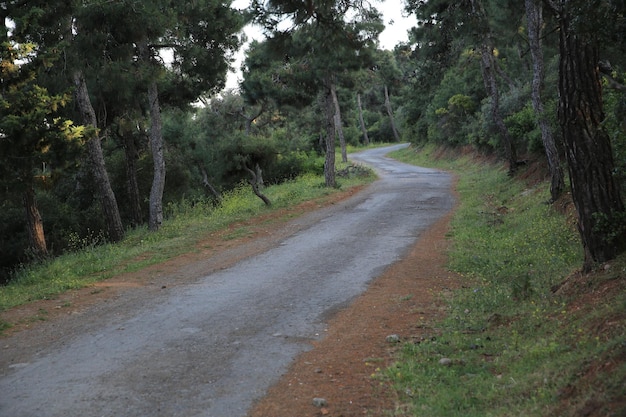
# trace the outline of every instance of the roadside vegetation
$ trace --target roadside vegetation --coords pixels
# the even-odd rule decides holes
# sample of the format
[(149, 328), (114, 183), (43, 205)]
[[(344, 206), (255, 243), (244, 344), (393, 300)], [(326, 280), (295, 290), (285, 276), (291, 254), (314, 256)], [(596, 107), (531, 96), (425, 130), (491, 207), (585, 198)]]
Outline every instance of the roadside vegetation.
[[(387, 19), (376, 4), (358, 1), (252, 1), (246, 10), (211, 0), (188, 2), (133, 0), (72, 2), (53, 0), (45, 2), (4, 1), (0, 7), (0, 198), (0, 285), (12, 280), (20, 266), (63, 255), (88, 246), (121, 241), (135, 228), (158, 232), (171, 207), (220, 199), (246, 181), (267, 205), (272, 201), (259, 189), (309, 173), (322, 174), (327, 188), (336, 187), (335, 152), (346, 162), (346, 147), (387, 141), (432, 144), (500, 155), (513, 177), (529, 154), (544, 154), (550, 173), (550, 200), (557, 201), (566, 188), (565, 169), (567, 165), (580, 226), (584, 271), (626, 251), (626, 209), (623, 201), (626, 166), (624, 113), (626, 81), (626, 4), (616, 0), (584, 1), (580, 0), (505, 2), (501, 0), (406, 1), (402, 11), (416, 19), (405, 41), (383, 50), (379, 38)], [(233, 56), (246, 43), (241, 31), (249, 22), (264, 28), (264, 37), (246, 44), (237, 88), (223, 89)]]
[[(406, 413), (440, 415), (626, 415), (624, 393), (624, 266), (626, 262), (626, 122), (626, 2), (615, 0), (580, 0), (505, 2), (501, 0), (406, 0), (402, 11), (416, 19), (405, 41), (387, 51), (378, 43), (386, 19), (370, 1), (252, 1), (245, 11), (228, 2), (149, 0), (9, 1), (0, 6), (0, 312), (18, 304), (47, 297), (190, 251), (203, 235), (240, 219), (300, 201), (316, 199), (351, 183), (339, 175), (345, 168), (347, 147), (386, 141), (407, 141), (430, 152), (404, 152), (402, 157), (422, 165), (433, 159), (433, 146), (459, 151), (453, 160), (435, 162), (460, 174), (461, 206), (450, 235), (454, 242), (450, 267), (464, 277), (464, 287), (450, 301), (450, 319), (433, 327), (433, 338), (407, 348), (406, 361), (390, 374), (405, 396)], [(265, 37), (247, 44), (238, 89), (223, 89), (232, 58), (246, 40), (241, 31), (249, 22), (265, 29)], [(523, 183), (528, 158), (543, 157), (550, 175), (535, 183)], [(461, 156), (462, 152), (498, 155), (507, 165), (505, 171)]]
[(549, 181), (525, 181), (508, 176), (504, 167), (457, 154), (452, 157), (435, 157), (437, 150), (430, 145), (417, 152), (413, 149), (399, 151), (391, 155), (405, 162), (442, 168), (457, 173), (460, 203), (448, 234), (453, 243), (449, 255), (449, 268), (461, 276), (461, 287), (440, 300), (447, 306), (447, 319), (436, 323), (417, 323), (430, 329), (430, 335), (405, 344), (395, 365), (381, 372), (378, 377), (395, 387), (399, 396), (399, 405), (391, 416), (626, 416), (625, 386), (626, 373), (626, 259), (623, 255), (612, 261), (596, 265), (596, 269), (586, 275), (579, 271), (583, 255), (570, 196), (566, 195), (554, 204), (544, 204), (550, 197)]
[[(550, 183), (530, 165), (512, 178), (502, 165), (456, 149), (444, 152), (434, 145), (426, 145), (416, 152), (414, 147), (390, 155), (403, 162), (445, 169), (458, 174), (459, 204), (448, 235), (452, 242), (448, 267), (461, 276), (461, 287), (440, 296), (448, 314), (442, 322), (415, 323), (430, 330), (428, 335), (413, 339), (402, 347), (395, 364), (375, 375), (384, 384), (391, 384), (398, 393), (398, 406), (388, 413), (395, 416), (585, 416), (620, 416), (626, 413), (623, 395), (626, 376), (626, 259), (623, 255), (610, 262), (600, 264), (590, 273), (579, 272), (583, 256), (572, 200), (567, 193), (556, 202), (548, 205)], [(241, 221), (305, 201), (315, 200), (374, 180), (372, 172), (337, 160), (338, 188), (326, 188), (323, 174), (308, 174), (262, 189), (273, 205), (267, 207), (245, 183), (224, 194), (220, 204), (211, 199), (169, 203), (161, 230), (152, 233), (146, 226), (130, 230), (122, 241), (111, 245), (85, 239), (75, 244), (82, 249), (21, 268), (10, 283), (0, 288), (0, 311), (39, 299), (54, 298), (64, 291), (84, 287), (121, 273), (134, 271), (195, 250), (203, 237)], [(0, 332), (11, 324), (0, 322)]]
[[(212, 199), (187, 201), (169, 204), (166, 208), (166, 219), (158, 232), (151, 232), (147, 226), (136, 228), (128, 232), (122, 242), (101, 244), (100, 240), (83, 238), (77, 244), (81, 249), (36, 263), (29, 263), (16, 271), (13, 279), (7, 284), (0, 287), (0, 312), (31, 301), (56, 297), (64, 291), (81, 288), (122, 273), (135, 271), (167, 260), (181, 254), (196, 251), (198, 242), (211, 233), (226, 229), (229, 225), (283, 208), (292, 207), (302, 202), (323, 199), (328, 196), (374, 180), (375, 176), (369, 169), (337, 161), (338, 179), (336, 188), (325, 187), (323, 175), (306, 174), (280, 184), (266, 187), (263, 191), (273, 203), (268, 207), (254, 194), (249, 185), (244, 182), (222, 196), (221, 203), (217, 204)], [(0, 322), (0, 333), (11, 324)]]

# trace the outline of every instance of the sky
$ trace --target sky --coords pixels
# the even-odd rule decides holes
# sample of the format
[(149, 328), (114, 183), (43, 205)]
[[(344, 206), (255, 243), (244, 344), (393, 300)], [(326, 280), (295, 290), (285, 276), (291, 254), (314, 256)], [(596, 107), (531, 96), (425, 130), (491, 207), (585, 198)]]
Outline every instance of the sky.
[[(415, 25), (415, 18), (411, 16), (407, 17), (403, 16), (404, 3), (403, 0), (380, 0), (373, 2), (374, 6), (383, 13), (383, 21), (386, 27), (379, 37), (380, 45), (382, 49), (392, 50), (397, 43), (408, 41), (407, 31)], [(226, 84), (226, 89), (233, 89), (237, 87), (240, 76), (239, 69), (244, 56), (244, 52), (247, 46), (245, 44), (236, 55), (236, 61), (233, 65), (234, 70), (228, 74)], [(263, 36), (260, 31), (252, 27), (247, 27), (245, 30), (249, 40), (254, 39), (259, 39)], [(231, 7), (242, 9), (248, 6), (248, 0), (234, 0)]]

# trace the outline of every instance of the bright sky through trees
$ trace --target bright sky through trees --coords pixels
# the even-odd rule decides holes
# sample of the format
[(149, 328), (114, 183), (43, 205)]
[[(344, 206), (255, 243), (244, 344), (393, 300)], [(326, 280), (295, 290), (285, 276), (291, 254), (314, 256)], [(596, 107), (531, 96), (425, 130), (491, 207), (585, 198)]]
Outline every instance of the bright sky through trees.
[[(400, 42), (404, 42), (408, 40), (407, 32), (411, 27), (415, 26), (415, 18), (411, 16), (407, 17), (403, 16), (404, 4), (404, 0), (382, 0), (374, 3), (374, 6), (383, 13), (384, 18), (383, 20), (386, 27), (379, 37), (381, 48), (391, 50)], [(226, 89), (234, 89), (238, 87), (240, 72), (240, 66), (244, 56), (246, 45), (244, 45), (236, 56), (236, 61), (233, 66), (233, 71), (229, 72), (226, 83)], [(248, 41), (261, 38), (263, 33), (257, 28), (248, 25), (245, 30)], [(244, 9), (249, 5), (249, 0), (234, 0), (232, 6), (233, 8)]]

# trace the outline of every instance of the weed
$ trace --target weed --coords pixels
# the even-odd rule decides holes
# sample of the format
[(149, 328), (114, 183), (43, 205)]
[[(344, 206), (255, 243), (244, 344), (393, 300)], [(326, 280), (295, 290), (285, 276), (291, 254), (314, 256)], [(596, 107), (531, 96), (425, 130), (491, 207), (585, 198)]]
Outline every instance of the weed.
[(0, 320), (0, 335), (1, 335), (5, 334), (3, 333), (14, 326), (13, 325), (3, 320)]
[[(323, 176), (307, 174), (282, 184), (270, 186), (264, 190), (274, 205), (269, 209), (253, 193), (249, 186), (245, 183), (224, 194), (221, 204), (216, 206), (212, 201), (183, 201), (169, 204), (166, 209), (167, 218), (158, 232), (151, 232), (145, 227), (139, 227), (129, 232), (122, 242), (115, 244), (102, 243), (101, 236), (92, 232), (86, 237), (74, 236), (74, 246), (77, 251), (26, 266), (17, 271), (14, 278), (8, 285), (0, 287), (0, 312), (31, 301), (53, 297), (67, 290), (81, 288), (122, 273), (136, 271), (150, 265), (156, 264), (181, 254), (197, 250), (196, 244), (209, 234), (258, 215), (306, 201), (322, 198), (337, 191), (323, 186), (324, 182)], [(371, 171), (369, 177), (362, 176), (365, 170), (360, 170), (359, 174), (341, 179), (343, 189), (372, 182), (375, 177)], [(249, 235), (249, 231), (242, 227), (227, 236), (231, 239)], [(348, 165), (337, 162), (338, 169)], [(96, 289), (92, 293), (101, 291)]]
[(230, 233), (224, 236), (225, 241), (226, 240), (232, 240), (243, 237), (252, 237), (253, 233), (249, 228), (245, 227), (240, 227), (235, 229)]
[[(449, 267), (464, 278), (463, 288), (448, 299), (448, 318), (430, 326), (441, 330), (437, 335), (405, 346), (396, 364), (384, 372), (385, 378), (394, 385), (402, 399), (406, 415), (448, 416), (577, 415), (595, 410), (597, 415), (618, 415), (623, 408), (623, 390), (626, 373), (624, 362), (626, 347), (626, 297), (623, 292), (626, 259), (617, 259), (608, 269), (592, 279), (581, 277), (579, 281), (567, 284), (574, 290), (553, 292), (582, 262), (582, 251), (576, 231), (569, 226), (565, 218), (550, 206), (543, 204), (549, 192), (545, 183), (528, 190), (525, 184), (509, 177), (498, 167), (461, 158), (455, 160), (437, 160), (437, 167), (460, 172), (458, 187), (461, 201), (448, 236), (453, 242), (449, 254)], [(434, 166), (428, 159), (434, 150), (427, 147), (423, 155), (409, 149), (392, 155), (406, 162)], [(600, 302), (590, 302), (592, 294), (605, 294)]]

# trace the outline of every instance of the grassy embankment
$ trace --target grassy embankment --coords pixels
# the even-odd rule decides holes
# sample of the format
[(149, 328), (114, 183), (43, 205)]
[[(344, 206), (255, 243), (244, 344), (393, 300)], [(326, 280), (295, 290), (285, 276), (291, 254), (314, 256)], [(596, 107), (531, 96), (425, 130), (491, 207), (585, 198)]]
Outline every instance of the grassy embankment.
[(459, 174), (460, 205), (454, 217), (449, 234), (452, 244), (449, 256), (449, 268), (461, 275), (462, 287), (443, 301), (447, 307), (447, 319), (437, 323), (423, 323), (432, 333), (418, 342), (405, 344), (396, 365), (375, 376), (394, 385), (398, 392), (400, 405), (390, 416), (626, 416), (626, 255), (603, 266), (590, 275), (577, 274), (576, 270), (582, 266), (582, 251), (571, 210), (565, 215), (562, 209), (567, 200), (551, 205), (544, 204), (550, 195), (546, 182), (531, 184), (507, 177), (505, 170), (467, 157), (434, 159), (434, 148), (418, 153), (412, 150), (399, 151), (391, 156), (406, 162), (446, 169)]
[[(129, 231), (123, 241), (117, 244), (91, 245), (86, 240), (83, 250), (24, 267), (8, 285), (0, 287), (0, 312), (36, 300), (51, 299), (68, 290), (81, 288), (125, 272), (137, 271), (180, 255), (198, 250), (197, 243), (210, 234), (225, 229), (230, 225), (276, 210), (292, 207), (304, 201), (316, 200), (321, 202), (330, 195), (346, 191), (352, 187), (368, 183), (376, 179), (369, 170), (351, 171), (348, 176), (337, 177), (338, 189), (325, 188), (323, 176), (306, 175), (284, 184), (266, 187), (263, 191), (272, 202), (272, 207), (266, 207), (261, 200), (254, 195), (250, 187), (246, 185), (225, 194), (221, 205), (195, 203), (191, 204), (184, 202), (166, 207), (167, 218), (159, 232), (150, 232), (145, 226)], [(12, 324), (0, 321), (0, 334)], [(337, 161), (337, 170), (344, 170), (350, 165)], [(45, 319), (45, 314), (33, 319)], [(287, 217), (296, 215), (293, 213), (285, 213)], [(235, 234), (246, 233), (236, 229)]]

